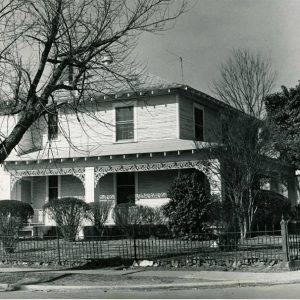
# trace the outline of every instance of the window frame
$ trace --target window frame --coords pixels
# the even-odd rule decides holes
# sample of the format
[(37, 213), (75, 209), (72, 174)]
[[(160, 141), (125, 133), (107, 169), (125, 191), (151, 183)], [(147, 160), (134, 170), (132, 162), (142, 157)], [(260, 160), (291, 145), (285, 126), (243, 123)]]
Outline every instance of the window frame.
[[(53, 112), (49, 112), (48, 114), (47, 121), (47, 127), (48, 133), (47, 131), (48, 137), (48, 141), (58, 140), (59, 136), (59, 128), (58, 124), (59, 116), (57, 111)], [(55, 128), (55, 133), (51, 132), (52, 128)], [(56, 120), (55, 124), (52, 123), (50, 123), (54, 121), (52, 120)]]
[[(137, 142), (137, 118), (136, 101), (127, 101), (129, 102), (119, 103), (114, 103), (113, 106), (113, 113), (114, 125), (115, 129), (113, 133), (113, 143), (124, 143)], [(117, 140), (117, 109), (121, 108), (125, 108), (126, 107), (132, 107), (133, 109), (133, 137), (134, 138)]]
[[(204, 127), (205, 121), (205, 111), (203, 106), (196, 103), (193, 103), (193, 134), (195, 141), (204, 142), (205, 140), (205, 125)], [(196, 109), (202, 111), (202, 140), (200, 140), (196, 139), (196, 126), (195, 113)]]

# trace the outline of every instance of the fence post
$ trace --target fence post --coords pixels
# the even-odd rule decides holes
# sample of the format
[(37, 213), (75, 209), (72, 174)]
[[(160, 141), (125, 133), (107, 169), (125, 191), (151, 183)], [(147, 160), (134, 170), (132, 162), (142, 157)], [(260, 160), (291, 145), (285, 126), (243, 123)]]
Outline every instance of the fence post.
[(282, 257), (284, 262), (288, 262), (289, 260), (289, 246), (288, 229), (288, 225), (287, 227), (288, 221), (285, 221), (282, 217), (281, 223), (280, 221), (281, 228), (282, 246), (282, 250), (283, 252)]
[(133, 235), (134, 249), (134, 260), (137, 261), (137, 249), (136, 240), (135, 225), (133, 225)]
[(56, 226), (56, 235), (57, 243), (58, 257), (58, 264), (61, 265), (60, 249), (59, 236), (57, 226), (56, 224), (55, 228)]

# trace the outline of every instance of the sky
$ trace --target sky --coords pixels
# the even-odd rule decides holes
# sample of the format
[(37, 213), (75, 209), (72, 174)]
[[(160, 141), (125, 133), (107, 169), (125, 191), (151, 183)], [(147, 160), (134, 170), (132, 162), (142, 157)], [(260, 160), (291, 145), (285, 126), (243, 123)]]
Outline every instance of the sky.
[(211, 89), (213, 80), (218, 78), (219, 65), (227, 59), (233, 49), (248, 49), (270, 59), (274, 70), (278, 73), (274, 91), (279, 91), (281, 85), (292, 87), (296, 86), (300, 77), (300, 0), (195, 0), (195, 6), (184, 15), (179, 18), (173, 28), (156, 35), (147, 33), (142, 36), (136, 49), (136, 53), (140, 60), (145, 62), (149, 72), (173, 82), (182, 83), (181, 74), (180, 59), (175, 55), (183, 57), (183, 65), (184, 83), (203, 92), (213, 95)]

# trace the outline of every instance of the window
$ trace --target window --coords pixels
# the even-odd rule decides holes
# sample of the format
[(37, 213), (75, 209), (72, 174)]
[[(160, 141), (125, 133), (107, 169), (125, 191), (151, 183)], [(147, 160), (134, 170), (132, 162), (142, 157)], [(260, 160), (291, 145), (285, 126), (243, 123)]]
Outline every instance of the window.
[(58, 198), (58, 176), (54, 175), (56, 176), (49, 176), (48, 179), (48, 195), (49, 201), (53, 200)]
[(116, 108), (116, 141), (127, 140), (134, 139), (134, 123), (133, 106), (130, 106), (126, 107), (122, 107)]
[(61, 84), (72, 85), (74, 78), (74, 67), (72, 66), (67, 66), (67, 67), (63, 72), (61, 76), (60, 83)]
[(132, 172), (124, 173), (117, 173), (117, 204), (124, 203), (134, 203), (135, 201), (135, 174), (136, 173)]
[(53, 112), (48, 114), (48, 140), (52, 140), (57, 138), (58, 136), (58, 114), (57, 112)]
[(194, 124), (195, 140), (199, 141), (203, 141), (204, 140), (203, 125), (203, 110), (199, 108), (195, 107), (194, 108)]

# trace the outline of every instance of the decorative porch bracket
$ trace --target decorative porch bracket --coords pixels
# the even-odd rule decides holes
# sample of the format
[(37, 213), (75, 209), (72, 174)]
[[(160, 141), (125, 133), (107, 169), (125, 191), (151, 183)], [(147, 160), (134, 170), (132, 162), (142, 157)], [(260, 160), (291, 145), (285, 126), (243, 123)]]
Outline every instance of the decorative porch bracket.
[[(94, 183), (96, 187), (99, 180), (104, 176), (109, 173), (128, 172), (136, 172), (151, 171), (168, 170), (185, 169), (194, 168), (204, 173), (207, 177), (210, 183), (212, 192), (215, 191), (221, 191), (221, 187), (219, 182), (214, 179), (215, 175), (211, 168), (206, 167), (204, 163), (200, 161), (182, 161), (178, 162), (165, 162), (157, 163), (139, 164), (117, 165), (107, 166), (103, 166), (95, 167), (95, 179)], [(210, 160), (210, 166), (214, 164), (219, 164), (218, 160)]]
[(10, 183), (10, 189), (12, 190), (16, 182), (23, 177), (41, 176), (62, 175), (72, 175), (80, 179), (84, 186), (85, 186), (85, 169), (83, 168), (56, 168), (54, 169), (49, 169), (29, 170), (11, 170), (9, 171), (11, 176)]

